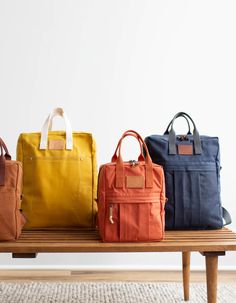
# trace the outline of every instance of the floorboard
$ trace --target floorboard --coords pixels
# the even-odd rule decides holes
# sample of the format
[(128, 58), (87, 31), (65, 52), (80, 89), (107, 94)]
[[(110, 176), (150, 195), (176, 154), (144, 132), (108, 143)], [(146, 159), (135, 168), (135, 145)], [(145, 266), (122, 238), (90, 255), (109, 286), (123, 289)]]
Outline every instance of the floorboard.
[[(130, 270), (103, 270), (105, 271), (97, 270), (89, 270), (83, 271), (77, 270), (73, 271), (67, 270), (0, 270), (0, 281), (23, 281), (49, 281), (47, 282), (62, 281), (74, 282), (85, 281), (135, 281), (158, 282), (178, 282), (182, 281), (182, 275), (181, 271), (172, 271), (162, 270), (158, 271), (154, 270)], [(236, 271), (219, 271), (219, 282), (230, 283), (236, 283)], [(191, 271), (191, 282), (205, 282), (205, 271)]]

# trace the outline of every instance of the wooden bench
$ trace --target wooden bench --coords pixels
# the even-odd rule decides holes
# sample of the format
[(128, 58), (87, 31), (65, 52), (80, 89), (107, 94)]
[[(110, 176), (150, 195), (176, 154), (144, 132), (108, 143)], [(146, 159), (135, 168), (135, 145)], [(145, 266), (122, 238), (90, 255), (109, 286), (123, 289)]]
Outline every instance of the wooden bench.
[(189, 300), (190, 263), (190, 252), (199, 252), (205, 257), (206, 263), (207, 295), (207, 303), (216, 303), (217, 299), (217, 284), (218, 256), (224, 256), (226, 251), (236, 251), (236, 233), (224, 227), (222, 230), (194, 231), (167, 231), (165, 239), (161, 242), (145, 243), (102, 243), (96, 230), (89, 230), (85, 229), (69, 231), (24, 231), (18, 241), (14, 242), (0, 242), (0, 252), (5, 253), (12, 253), (12, 258), (32, 258), (36, 257), (37, 253), (77, 253), (92, 252), (96, 253), (103, 252), (182, 252), (183, 285), (184, 291), (184, 301)]

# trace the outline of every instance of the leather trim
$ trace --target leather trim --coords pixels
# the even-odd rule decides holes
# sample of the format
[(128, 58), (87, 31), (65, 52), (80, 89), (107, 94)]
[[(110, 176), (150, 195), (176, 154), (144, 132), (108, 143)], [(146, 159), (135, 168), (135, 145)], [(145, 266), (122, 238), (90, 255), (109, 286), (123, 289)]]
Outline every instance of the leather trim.
[(49, 140), (49, 150), (64, 150), (65, 148), (65, 142), (62, 140)]
[(193, 148), (192, 144), (185, 145), (181, 144), (182, 145), (178, 145), (178, 154), (181, 155), (193, 155)]
[(144, 178), (141, 174), (141, 176), (126, 176), (126, 188), (144, 188)]

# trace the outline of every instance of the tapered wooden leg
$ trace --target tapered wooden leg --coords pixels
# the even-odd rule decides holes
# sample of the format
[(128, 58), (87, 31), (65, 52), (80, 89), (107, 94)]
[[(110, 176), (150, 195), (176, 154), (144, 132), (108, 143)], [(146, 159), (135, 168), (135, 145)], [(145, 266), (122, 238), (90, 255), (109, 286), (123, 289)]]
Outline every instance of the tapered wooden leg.
[(209, 254), (205, 256), (206, 262), (206, 269), (207, 289), (207, 302), (210, 303), (216, 303), (217, 301), (217, 284), (218, 264), (218, 255), (213, 255)]
[(187, 301), (189, 300), (189, 296), (190, 278), (190, 252), (183, 252), (182, 255), (182, 268), (183, 282), (184, 296), (184, 300)]

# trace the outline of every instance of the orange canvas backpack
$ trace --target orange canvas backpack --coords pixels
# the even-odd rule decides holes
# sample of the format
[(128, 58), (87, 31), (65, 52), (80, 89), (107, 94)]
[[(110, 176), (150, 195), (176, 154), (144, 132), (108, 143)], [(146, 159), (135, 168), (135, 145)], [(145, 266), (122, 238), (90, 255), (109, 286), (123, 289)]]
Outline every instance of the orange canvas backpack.
[[(165, 193), (165, 185), (163, 169), (161, 166), (153, 163), (149, 155), (146, 145), (140, 135), (133, 131), (126, 131), (119, 141), (111, 162), (100, 167), (98, 183), (98, 225), (101, 238), (105, 242), (131, 242), (154, 241), (159, 241), (163, 239), (164, 235), (164, 209), (166, 200)], [(123, 162), (121, 155), (121, 146), (122, 140), (127, 136), (132, 136), (136, 138), (140, 144), (141, 152), (138, 161), (132, 160), (128, 162)], [(147, 157), (144, 157), (142, 147), (144, 148)]]

